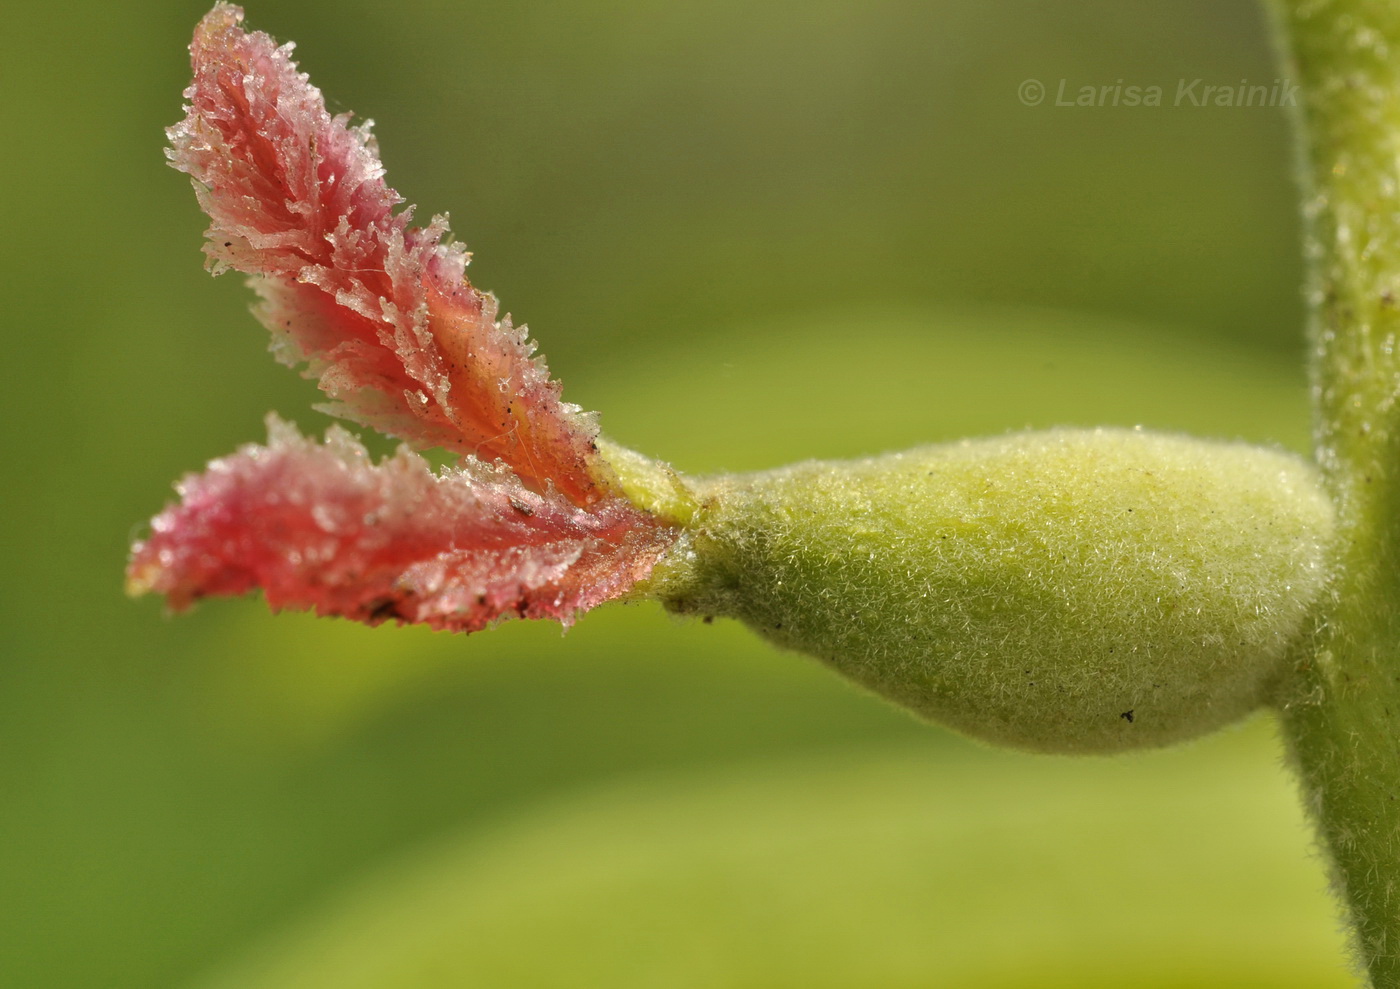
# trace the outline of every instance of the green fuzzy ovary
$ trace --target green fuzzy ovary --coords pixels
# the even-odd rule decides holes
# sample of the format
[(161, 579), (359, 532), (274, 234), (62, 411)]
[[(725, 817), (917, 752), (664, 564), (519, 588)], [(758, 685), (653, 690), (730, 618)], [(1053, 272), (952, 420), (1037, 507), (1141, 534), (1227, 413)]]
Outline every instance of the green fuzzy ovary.
[(812, 654), (864, 686), (920, 714), (979, 738), (1049, 752), (1107, 752), (1173, 743), (1225, 725), (1260, 705), (1326, 579), (1333, 513), (1312, 468), (1294, 456), (1253, 447), (1123, 430), (1062, 431), (956, 443), (854, 462), (812, 462), (762, 474), (723, 478), (696, 485), (703, 506), (682, 545), (658, 575), (653, 591), (674, 611), (739, 618), (779, 645)]

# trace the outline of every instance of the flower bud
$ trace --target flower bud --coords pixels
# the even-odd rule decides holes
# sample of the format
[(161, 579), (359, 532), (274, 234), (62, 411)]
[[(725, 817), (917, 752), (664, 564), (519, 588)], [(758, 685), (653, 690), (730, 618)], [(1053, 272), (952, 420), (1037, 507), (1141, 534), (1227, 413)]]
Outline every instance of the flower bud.
[(736, 617), (779, 645), (811, 654), (867, 688), (921, 715), (982, 739), (1047, 752), (1110, 752), (1182, 741), (1234, 721), (1260, 705), (1326, 580), (1334, 518), (1314, 468), (1293, 455), (1257, 447), (1124, 430), (1037, 432), (937, 446), (853, 462), (811, 462), (765, 473), (697, 482), (701, 508), (683, 539), (656, 573), (652, 592), (677, 612)]

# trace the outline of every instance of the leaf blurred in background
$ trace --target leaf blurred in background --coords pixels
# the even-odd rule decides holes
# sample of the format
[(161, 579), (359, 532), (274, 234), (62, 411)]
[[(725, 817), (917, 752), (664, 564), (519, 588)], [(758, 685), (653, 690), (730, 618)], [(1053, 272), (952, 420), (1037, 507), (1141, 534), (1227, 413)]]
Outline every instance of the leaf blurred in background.
[[(179, 118), (188, 38), (204, 4), (139, 0), (129, 4), (27, 5), (8, 13), (4, 58), (6, 341), (3, 619), (0, 636), (0, 982), (49, 987), (192, 985), (217, 972), (256, 979), (382, 951), (386, 981), (434, 962), (467, 922), (492, 950), (456, 971), (490, 984), (547, 985), (551, 970), (510, 969), (537, 928), (608, 985), (690, 970), (697, 985), (1122, 985), (1332, 985), (1348, 984), (1322, 878), (1263, 722), (1180, 753), (1083, 765), (986, 751), (900, 714), (728, 625), (679, 624), (646, 607), (597, 612), (562, 639), (554, 626), (514, 624), (469, 639), (268, 614), (260, 601), (213, 602), (174, 622), (120, 594), (125, 548), (180, 474), (261, 435), (268, 408), (320, 430), (314, 387), (272, 363), (241, 284), (200, 272), (200, 218), (186, 181), (161, 165), (162, 128)], [(823, 3), (350, 3), (252, 5), (249, 23), (288, 40), (333, 107), (376, 118), (391, 182), (427, 213), (452, 209), (455, 230), (479, 256), (472, 277), (537, 332), (569, 399), (598, 410), (614, 438), (693, 471), (756, 468), (1037, 425), (1141, 424), (1306, 448), (1296, 228), (1286, 121), (1277, 109), (1025, 107), (1015, 95), (1024, 79), (1098, 85), (1276, 77), (1253, 4)], [(436, 905), (448, 912), (414, 947), (378, 943)], [(659, 919), (640, 941), (617, 934), (650, 915)]]
[(1254, 762), (1270, 739), (1253, 732), (1186, 754), (1110, 761), (1015, 760), (980, 751), (954, 759), (916, 747), (857, 748), (743, 770), (645, 777), (584, 792), (402, 859), (333, 901), (330, 908), (206, 984), (201, 989), (406, 989), (422, 986), (643, 987), (766, 989), (882, 986), (1074, 987), (1123, 983), (1153, 988), (1340, 986), (1328, 909), (1300, 910), (1317, 890), (1295, 849), (1304, 836), (1291, 812), (1289, 791)]

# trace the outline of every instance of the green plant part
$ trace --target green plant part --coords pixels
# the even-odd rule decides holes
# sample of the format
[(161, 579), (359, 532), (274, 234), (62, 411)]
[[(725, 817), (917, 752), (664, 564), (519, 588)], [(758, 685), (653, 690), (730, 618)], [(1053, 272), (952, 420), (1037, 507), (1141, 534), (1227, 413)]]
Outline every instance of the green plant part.
[(1297, 115), (1306, 236), (1315, 447), (1328, 493), (1337, 507), (1337, 561), (1333, 592), (1323, 600), (1312, 642), (1300, 654), (1281, 705), (1284, 727), (1302, 782), (1305, 804), (1314, 816), (1332, 860), (1336, 884), (1350, 914), (1357, 953), (1377, 989), (1400, 986), (1400, 735), (1400, 397), (1400, 147), (1400, 6), (1388, 0), (1271, 0), (1286, 68), (1303, 95)]
[(413, 229), (385, 183), (366, 132), (326, 113), (321, 97), (268, 37), (241, 29), (241, 11), (221, 3), (199, 25), (187, 119), (171, 130), (173, 163), (190, 174), (213, 223), (207, 248), (213, 268), (238, 267), (255, 276), (261, 315), (285, 361), (306, 363), (343, 415), (425, 447), (442, 446), (461, 455), (456, 467), (438, 474), (408, 448), (378, 465), (341, 430), (320, 443), (273, 419), (267, 445), (247, 447), (182, 484), (183, 503), (167, 510), (133, 552), (128, 582), (182, 607), (204, 596), (262, 589), (270, 602), (375, 623), (390, 619), (472, 632), (510, 615), (565, 621), (608, 599), (653, 596), (677, 612), (738, 618), (780, 645), (805, 652), (910, 710), (981, 738), (1049, 752), (1108, 752), (1180, 741), (1225, 724), (1262, 705), (1326, 580), (1333, 516), (1315, 471), (1297, 458), (1269, 450), (1130, 431), (1050, 432), (932, 448), (847, 464), (813, 463), (753, 476), (687, 481), (665, 465), (602, 440), (593, 419), (565, 403), (524, 335), (465, 279), (466, 254), (446, 240), (444, 220)]
[(938, 446), (849, 463), (814, 462), (750, 476), (718, 478), (695, 484), (701, 506), (680, 543), (655, 571), (651, 592), (677, 612), (736, 617), (781, 646), (812, 654), (854, 680), (925, 717), (987, 740), (1051, 752), (1109, 752), (1185, 740), (1235, 720), (1263, 703), (1325, 582), (1333, 513), (1313, 468), (1291, 455), (1248, 446), (1121, 430), (1063, 430)]
[[(1400, 986), (1400, 419), (1400, 9), (1393, 0), (1272, 0), (1287, 63), (1301, 94), (1318, 468), (1273, 450), (1132, 431), (1061, 431), (968, 442), (847, 463), (811, 463), (755, 475), (694, 480), (602, 439), (594, 418), (565, 403), (525, 333), (465, 279), (466, 252), (448, 238), (444, 217), (417, 228), (386, 183), (369, 130), (327, 113), (321, 95), (267, 36), (242, 30), (240, 10), (220, 2), (197, 29), (187, 118), (170, 131), (172, 164), (191, 175), (210, 223), (209, 266), (251, 274), (278, 357), (317, 378), (335, 413), (406, 441), (399, 453), (378, 465), (342, 430), (319, 443), (274, 420), (268, 445), (247, 447), (181, 483), (181, 497), (133, 550), (128, 586), (162, 594), (177, 609), (205, 596), (263, 590), (270, 603), (376, 623), (391, 619), (468, 632), (512, 616), (570, 621), (603, 601), (651, 596), (678, 613), (734, 617), (917, 713), (986, 739), (1049, 752), (1109, 752), (1188, 739), (1271, 703), (1278, 707), (1375, 986)], [(447, 450), (458, 462), (439, 472), (410, 448)]]

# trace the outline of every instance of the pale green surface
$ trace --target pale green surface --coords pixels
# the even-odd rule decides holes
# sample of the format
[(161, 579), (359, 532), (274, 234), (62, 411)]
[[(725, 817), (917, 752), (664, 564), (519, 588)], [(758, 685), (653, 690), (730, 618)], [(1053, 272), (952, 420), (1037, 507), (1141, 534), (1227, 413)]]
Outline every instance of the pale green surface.
[(426, 986), (642, 989), (961, 989), (966, 986), (1029, 989), (1130, 985), (1140, 989), (1327, 989), (1349, 985), (1316, 862), (1297, 853), (1306, 838), (1289, 781), (1274, 759), (1266, 722), (1190, 750), (1113, 762), (1045, 759), (983, 752), (953, 762), (910, 745), (859, 750), (817, 760), (776, 763), (739, 772), (646, 777), (551, 800), (484, 833), (424, 848), (336, 896), (303, 923), (205, 982), (199, 989), (415, 989)]
[(695, 482), (701, 509), (655, 575), (653, 593), (679, 613), (739, 618), (779, 645), (811, 654), (878, 693), (977, 738), (1051, 752), (1110, 752), (1182, 741), (1229, 723), (1260, 705), (1329, 577), (1333, 511), (1314, 468), (1296, 456), (1238, 443), (1225, 444), (1142, 430), (1039, 431), (930, 447), (859, 461), (815, 461), (769, 472)]

